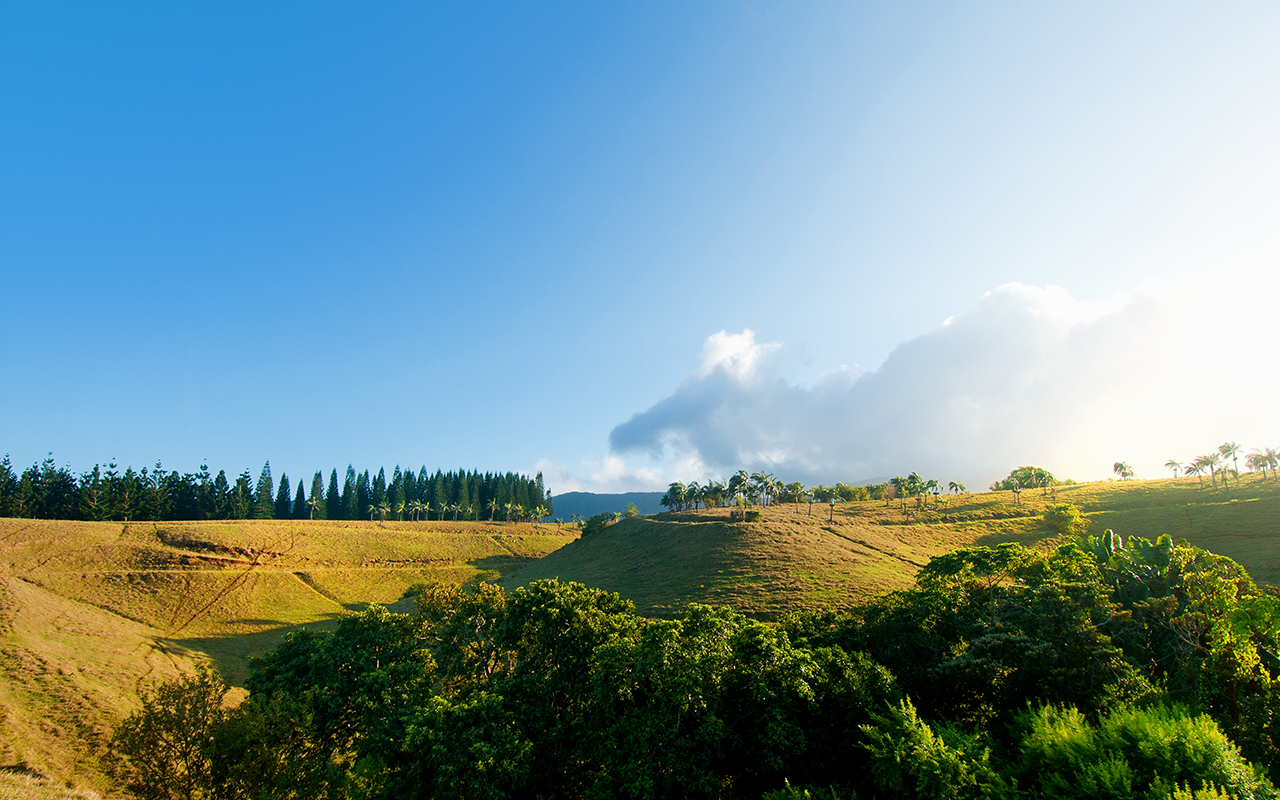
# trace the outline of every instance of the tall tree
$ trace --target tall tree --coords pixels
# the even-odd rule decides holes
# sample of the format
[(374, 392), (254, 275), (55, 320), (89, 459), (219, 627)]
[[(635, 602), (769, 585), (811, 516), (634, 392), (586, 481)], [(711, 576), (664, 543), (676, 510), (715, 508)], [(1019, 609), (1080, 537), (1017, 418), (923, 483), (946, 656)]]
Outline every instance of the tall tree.
[(1233, 470), (1238, 476), (1238, 456), (1242, 449), (1240, 445), (1234, 442), (1225, 442), (1219, 448), (1219, 452), (1223, 459), (1231, 459), (1233, 463)]
[(328, 519), (334, 520), (341, 519), (342, 507), (342, 499), (337, 479), (336, 470), (332, 468), (325, 495), (325, 512)]
[(304, 482), (300, 480), (297, 485), (297, 489), (296, 496), (294, 500), (291, 515), (293, 519), (309, 519), (312, 512), (305, 492)]
[(357, 478), (353, 467), (349, 463), (345, 477), (342, 492), (341, 511), (338, 518), (345, 520), (351, 520), (360, 519), (362, 508), (358, 503), (357, 492)]
[(287, 473), (282, 473), (275, 501), (273, 517), (276, 519), (289, 519), (292, 515), (290, 486), (290, 482)]
[(254, 502), (252, 516), (256, 519), (271, 519), (274, 515), (274, 487), (269, 462), (266, 461), (257, 483), (256, 491), (253, 498)]
[[(313, 519), (323, 519), (327, 517), (328, 504), (325, 495), (325, 488), (322, 471), (318, 470), (313, 477), (308, 504), (308, 518)], [(334, 489), (336, 494), (336, 473), (334, 479)]]
[(443, 520), (446, 510), (449, 505), (449, 498), (445, 478), (442, 472), (437, 471), (434, 481), (434, 505), (437, 511), (437, 520)]

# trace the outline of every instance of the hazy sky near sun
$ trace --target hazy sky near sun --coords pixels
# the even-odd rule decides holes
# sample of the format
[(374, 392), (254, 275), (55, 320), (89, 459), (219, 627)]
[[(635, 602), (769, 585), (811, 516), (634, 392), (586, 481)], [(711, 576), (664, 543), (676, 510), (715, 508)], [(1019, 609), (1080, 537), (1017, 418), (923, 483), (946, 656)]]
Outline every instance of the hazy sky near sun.
[(712, 2), (539, 4), (9, 4), (0, 10), (0, 303), (6, 330), (0, 399), (0, 447), (21, 468), (51, 453), (79, 472), (98, 462), (257, 472), (268, 458), (276, 475), (396, 465), (545, 472), (551, 490), (625, 490), (725, 475), (742, 466), (808, 482), (864, 479), (912, 471), (978, 486), (1024, 462), (1077, 478), (1105, 477), (1122, 458), (1147, 478), (1231, 439), (1249, 448), (1280, 445), (1273, 329), (1280, 253), (1280, 7), (1267, 3), (903, 4)]

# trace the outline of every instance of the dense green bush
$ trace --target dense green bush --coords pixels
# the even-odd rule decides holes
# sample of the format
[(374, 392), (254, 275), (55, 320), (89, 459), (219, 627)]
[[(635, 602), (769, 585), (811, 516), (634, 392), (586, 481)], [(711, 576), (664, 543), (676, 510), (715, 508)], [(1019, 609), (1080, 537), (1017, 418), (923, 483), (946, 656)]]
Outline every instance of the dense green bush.
[(1076, 535), (1085, 533), (1088, 528), (1088, 522), (1084, 517), (1079, 508), (1071, 504), (1064, 503), (1052, 505), (1044, 511), (1043, 518), (1052, 530), (1063, 535)]

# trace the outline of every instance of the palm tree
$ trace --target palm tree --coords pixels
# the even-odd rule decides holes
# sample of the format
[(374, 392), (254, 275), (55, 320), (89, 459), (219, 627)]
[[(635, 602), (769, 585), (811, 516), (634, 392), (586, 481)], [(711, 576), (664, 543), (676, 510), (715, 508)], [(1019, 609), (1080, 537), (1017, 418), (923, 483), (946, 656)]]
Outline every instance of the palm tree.
[(1277, 479), (1277, 470), (1280, 465), (1280, 449), (1266, 448), (1263, 451), (1263, 455), (1271, 469), (1273, 479)]
[(967, 489), (963, 483), (958, 481), (951, 481), (948, 485), (949, 490), (954, 494), (967, 493)]
[(681, 482), (678, 481), (670, 483), (667, 494), (671, 501), (671, 505), (675, 505), (674, 511), (683, 511), (687, 495), (687, 487)]
[(1226, 442), (1219, 447), (1219, 452), (1223, 459), (1231, 458), (1233, 465), (1233, 469), (1238, 476), (1238, 455), (1241, 451), (1241, 446), (1234, 442)]
[(490, 499), (485, 507), (490, 511), (490, 520), (492, 523), (497, 510), (502, 507), (496, 497)]
[(1184, 475), (1195, 475), (1198, 479), (1198, 484), (1202, 487), (1203, 483), (1202, 476), (1203, 472), (1203, 468), (1198, 460), (1185, 465), (1184, 466)]
[(935, 501), (935, 507), (937, 504), (937, 499), (940, 495), (942, 490), (941, 484), (936, 480), (930, 479), (922, 486), (927, 494), (933, 494)]
[(396, 501), (394, 509), (397, 515), (397, 519), (401, 521), (406, 505), (405, 500), (401, 498)]
[(740, 470), (730, 478), (728, 485), (728, 492), (730, 501), (741, 495), (745, 496), (749, 486), (750, 478), (748, 474), (745, 470)]
[(1197, 462), (1203, 468), (1209, 470), (1211, 476), (1212, 486), (1216, 490), (1217, 467), (1219, 463), (1219, 456), (1216, 452), (1197, 457)]
[(539, 505), (533, 509), (533, 513), (536, 524), (548, 516), (548, 511), (545, 506)]
[(1179, 462), (1173, 459), (1171, 459), (1163, 465), (1168, 469), (1172, 470), (1175, 479), (1177, 479), (1179, 471), (1183, 469), (1183, 465)]
[(313, 521), (315, 512), (324, 502), (323, 498), (317, 495), (313, 495), (306, 503), (309, 508), (309, 519)]
[(1126, 462), (1118, 461), (1113, 466), (1113, 472), (1123, 480), (1125, 480), (1133, 477), (1134, 473), (1131, 467)]
[(686, 486), (686, 498), (687, 502), (692, 508), (696, 510), (702, 498), (702, 492), (703, 490), (698, 481), (693, 481)]

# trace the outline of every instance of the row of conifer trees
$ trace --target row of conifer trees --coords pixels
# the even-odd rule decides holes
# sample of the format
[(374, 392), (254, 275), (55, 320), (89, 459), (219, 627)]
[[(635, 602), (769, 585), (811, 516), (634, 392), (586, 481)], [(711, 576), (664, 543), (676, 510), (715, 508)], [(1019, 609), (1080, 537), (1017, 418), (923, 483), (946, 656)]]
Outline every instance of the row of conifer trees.
[(267, 461), (255, 482), (247, 468), (232, 481), (222, 469), (214, 476), (204, 464), (196, 474), (165, 470), (158, 461), (153, 469), (97, 465), (80, 475), (56, 465), (52, 456), (18, 473), (7, 455), (0, 462), (0, 517), (87, 520), (309, 519), (349, 520), (382, 517), (389, 519), (458, 519), (509, 518), (513, 508), (523, 509), (526, 516), (540, 506), (550, 517), (553, 507), (541, 473), (532, 478), (522, 474), (467, 471), (402, 470), (397, 464), (389, 479), (384, 469), (359, 473), (350, 465), (342, 478), (334, 468), (326, 481), (323, 471), (316, 471), (308, 486), (302, 479), (293, 484), (285, 473), (276, 482)]

